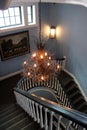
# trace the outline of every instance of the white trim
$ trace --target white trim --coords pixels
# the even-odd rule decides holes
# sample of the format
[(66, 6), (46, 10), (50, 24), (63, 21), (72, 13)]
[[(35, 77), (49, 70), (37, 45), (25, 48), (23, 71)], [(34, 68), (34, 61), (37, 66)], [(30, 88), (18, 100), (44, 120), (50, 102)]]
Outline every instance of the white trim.
[(78, 86), (78, 87), (80, 90), (85, 99), (86, 103), (87, 101), (87, 97), (83, 90), (81, 86), (74, 75), (70, 72), (68, 70), (64, 69), (64, 71), (68, 73), (70, 75), (72, 76), (70, 77), (74, 77), (73, 78)]
[[(81, 5), (85, 7), (87, 7), (87, 0), (41, 0), (42, 1), (40, 2), (51, 3), (59, 3), (70, 4)], [(35, 3), (40, 1), (40, 0), (12, 0), (12, 3), (24, 2), (22, 3), (26, 2)]]
[(0, 77), (0, 81), (4, 80), (11, 77), (21, 73), (24, 71), (22, 70), (18, 70), (20, 71), (17, 71), (13, 73), (11, 73), (7, 75)]

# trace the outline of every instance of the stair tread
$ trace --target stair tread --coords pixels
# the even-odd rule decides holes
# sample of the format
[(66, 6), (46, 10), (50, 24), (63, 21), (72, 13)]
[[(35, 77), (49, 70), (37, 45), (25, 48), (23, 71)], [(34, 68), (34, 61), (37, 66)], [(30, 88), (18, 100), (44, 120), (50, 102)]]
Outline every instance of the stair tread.
[(5, 116), (0, 119), (0, 123), (2, 123), (6, 121), (7, 120), (9, 120), (13, 117), (17, 115), (18, 115), (18, 114), (23, 112), (23, 110), (19, 108), (19, 109), (16, 110), (8, 115)]
[(13, 107), (17, 106), (15, 105), (17, 104), (5, 104), (1, 106), (0, 109), (0, 114), (6, 111), (7, 111)]
[(4, 111), (0, 114), (0, 118), (5, 117), (3, 116), (8, 115), (12, 112), (13, 112), (19, 108), (19, 107), (20, 106), (16, 105), (15, 106), (8, 109), (6, 110), (8, 111)]
[(11, 124), (15, 123), (15, 120), (17, 122), (22, 119), (26, 116), (26, 113), (20, 113), (20, 114), (14, 117), (9, 120), (8, 120), (0, 125), (1, 130), (2, 128), (6, 128), (10, 126)]
[(28, 124), (29, 124), (33, 121), (31, 120), (27, 117), (24, 118), (18, 122), (16, 122), (7, 128), (6, 130), (19, 130), (24, 127)]
[(29, 124), (20, 130), (36, 130), (40, 129), (40, 126), (35, 122), (33, 122)]

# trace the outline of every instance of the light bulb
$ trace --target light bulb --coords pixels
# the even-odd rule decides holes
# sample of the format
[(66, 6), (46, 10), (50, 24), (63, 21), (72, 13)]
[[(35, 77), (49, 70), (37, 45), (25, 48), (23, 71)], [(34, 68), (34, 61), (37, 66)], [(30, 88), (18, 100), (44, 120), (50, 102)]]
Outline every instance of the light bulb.
[(45, 52), (45, 56), (47, 56), (47, 52)]
[(47, 66), (50, 66), (50, 63), (48, 61)]
[(27, 63), (25, 60), (23, 64), (26, 65)]
[(28, 76), (30, 76), (30, 72), (28, 72)]
[(35, 69), (37, 66), (37, 64), (34, 64)]
[(51, 60), (51, 57), (49, 57), (49, 60)]
[(57, 69), (60, 69), (60, 65), (57, 65)]
[(40, 59), (43, 59), (44, 58), (43, 55), (40, 55)]
[(32, 56), (33, 58), (36, 57), (36, 53), (33, 53)]
[(41, 76), (41, 80), (44, 80), (44, 76)]

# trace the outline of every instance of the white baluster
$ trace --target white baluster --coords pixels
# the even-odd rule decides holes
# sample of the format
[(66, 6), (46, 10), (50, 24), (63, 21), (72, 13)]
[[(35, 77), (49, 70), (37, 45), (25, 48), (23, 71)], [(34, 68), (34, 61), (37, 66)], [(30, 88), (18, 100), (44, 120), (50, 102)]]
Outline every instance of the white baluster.
[(34, 101), (32, 101), (32, 105), (33, 109), (32, 107), (33, 111), (33, 116), (35, 122), (36, 120), (36, 115), (35, 110)]
[(31, 100), (29, 98), (29, 102), (30, 114), (31, 118), (32, 116), (32, 109), (31, 104)]
[(57, 125), (56, 130), (60, 130), (60, 125), (62, 116), (60, 114)]
[(50, 116), (51, 116), (50, 119), (50, 123), (49, 130), (52, 130), (53, 128), (53, 118), (54, 112), (52, 110)]
[(48, 110), (49, 109), (45, 108), (45, 125), (44, 123), (45, 127), (44, 125), (45, 129), (46, 130), (48, 130), (48, 119), (47, 114)]
[(70, 125), (71, 127), (72, 121), (70, 119), (67, 125), (66, 130), (70, 130)]
[(40, 125), (42, 129), (44, 127), (43, 120), (43, 116), (42, 109), (42, 105), (38, 106), (40, 107)]
[(38, 107), (38, 103), (35, 103), (36, 107), (36, 112), (37, 118), (37, 122), (40, 123), (39, 112)]

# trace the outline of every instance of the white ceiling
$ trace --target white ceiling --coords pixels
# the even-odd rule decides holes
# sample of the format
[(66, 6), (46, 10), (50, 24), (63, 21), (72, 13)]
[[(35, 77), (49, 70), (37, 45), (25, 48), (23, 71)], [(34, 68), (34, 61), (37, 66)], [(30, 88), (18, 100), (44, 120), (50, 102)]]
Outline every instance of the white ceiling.
[[(63, 3), (68, 4), (66, 3), (71, 4), (81, 5), (87, 7), (87, 0), (41, 0), (42, 1), (40, 2), (53, 3)], [(40, 1), (40, 0), (13, 0), (11, 1), (12, 3), (17, 2), (34, 2), (32, 3), (36, 2), (35, 3)]]

